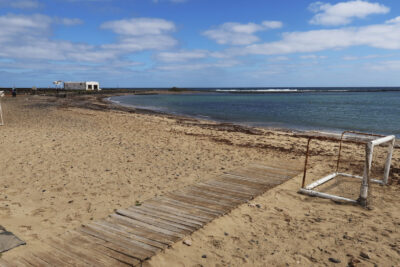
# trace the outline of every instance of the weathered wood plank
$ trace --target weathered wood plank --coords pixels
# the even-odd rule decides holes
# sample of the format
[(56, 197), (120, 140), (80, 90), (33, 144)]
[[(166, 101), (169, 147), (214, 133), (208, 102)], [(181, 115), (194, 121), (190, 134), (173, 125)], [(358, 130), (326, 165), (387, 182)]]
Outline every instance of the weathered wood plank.
[(72, 257), (64, 252), (60, 250), (50, 246), (52, 248), (50, 253), (44, 251), (36, 254), (39, 258), (47, 262), (51, 261), (52, 263), (55, 262), (61, 262), (61, 265), (57, 265), (60, 266), (87, 266), (88, 264), (86, 263), (81, 259), (74, 257)]
[(3, 259), (0, 258), (0, 267), (14, 267), (17, 266), (8, 262)]
[[(180, 238), (167, 235), (163, 233), (147, 228), (135, 225), (125, 220), (127, 219), (131, 220), (130, 219), (126, 217), (118, 215), (115, 215), (115, 217), (110, 217), (106, 219), (108, 223), (109, 222), (115, 225), (124, 229), (128, 232), (147, 239), (163, 244), (168, 247), (169, 247), (173, 244), (175, 239), (176, 240)], [(122, 218), (114, 218), (117, 217), (117, 216)]]
[(151, 249), (151, 247), (157, 248), (153, 251), (157, 252), (167, 247), (168, 246), (164, 244), (153, 240), (148, 239), (138, 235), (132, 233), (128, 231), (123, 227), (117, 224), (113, 224), (109, 222), (102, 220), (95, 222), (92, 223), (100, 227), (107, 228), (111, 232), (118, 234), (130, 239), (135, 240), (138, 245), (145, 249)]
[(234, 176), (224, 175), (216, 178), (217, 181), (221, 181), (235, 184), (236, 185), (245, 186), (259, 191), (260, 192), (264, 192), (267, 188), (271, 187), (269, 185), (259, 184), (247, 180), (240, 177)]
[(111, 214), (110, 217), (120, 221), (121, 223), (125, 223), (133, 225), (137, 227), (139, 227), (153, 231), (156, 233), (167, 236), (171, 241), (175, 241), (180, 239), (184, 237), (184, 235), (182, 234), (159, 227), (136, 220), (122, 215), (116, 214)]
[(69, 260), (65, 261), (62, 255), (61, 257), (52, 251), (51, 253), (48, 252), (34, 253), (35, 256), (45, 262), (51, 266), (66, 266), (69, 264), (73, 264), (67, 261)]
[(115, 262), (107, 259), (107, 258), (102, 257), (101, 258), (99, 254), (92, 252), (94, 251), (89, 251), (85, 250), (82, 246), (79, 247), (71, 246), (69, 241), (68, 239), (64, 240), (61, 240), (55, 237), (53, 237), (49, 239), (50, 244), (56, 249), (58, 249), (61, 253), (65, 254), (70, 257), (77, 258), (81, 260), (86, 264), (94, 266), (100, 266), (104, 265), (115, 264)]
[(195, 230), (202, 226), (203, 224), (197, 221), (195, 221), (176, 215), (175, 214), (158, 211), (151, 209), (145, 206), (142, 206), (138, 207), (131, 207), (127, 209), (130, 210), (148, 215), (148, 216), (155, 217), (168, 221), (175, 222), (173, 223), (181, 224), (193, 230)]
[(251, 189), (245, 186), (242, 186), (231, 183), (218, 180), (213, 180), (206, 182), (210, 185), (220, 186), (227, 189), (232, 190), (240, 191), (240, 190), (244, 193), (246, 193), (250, 196), (248, 197), (253, 197), (260, 194), (263, 191)]
[(200, 196), (204, 198), (209, 198), (209, 199), (223, 203), (229, 203), (232, 205), (236, 206), (244, 202), (243, 200), (234, 199), (234, 198), (221, 194), (217, 194), (214, 192), (207, 190), (201, 190), (197, 189), (194, 187), (189, 187), (191, 188), (187, 188), (184, 192), (187, 194), (192, 194), (195, 196)]
[(141, 262), (137, 259), (125, 254), (117, 249), (119, 248), (114, 246), (108, 242), (89, 235), (82, 234), (78, 232), (73, 231), (68, 233), (69, 239), (73, 245), (80, 246), (84, 246), (92, 249), (102, 254), (114, 259), (122, 264), (122, 265), (135, 266), (139, 265)]
[[(221, 177), (235, 177), (235, 178), (244, 180), (252, 183), (266, 187), (271, 186), (271, 180), (272, 179), (266, 180), (262, 180), (258, 178), (250, 177), (234, 174), (228, 173), (226, 173), (220, 176)], [(275, 178), (272, 182), (275, 183)]]
[(44, 267), (49, 266), (53, 266), (47, 262), (46, 262), (39, 258), (31, 254), (29, 255), (23, 255), (20, 259), (27, 263), (31, 265), (32, 266), (42, 266)]
[(202, 197), (188, 194), (186, 194), (183, 192), (170, 192), (172, 193), (167, 193), (166, 196), (173, 198), (178, 198), (183, 201), (188, 201), (191, 203), (197, 204), (202, 206), (207, 207), (218, 210), (224, 212), (229, 209), (233, 207), (233, 203), (226, 204), (221, 201), (216, 201)]
[[(100, 230), (95, 227), (91, 225), (86, 225), (78, 230), (84, 233), (106, 241), (113, 244), (119, 248), (117, 249), (121, 251), (125, 254), (138, 259), (142, 261), (150, 257), (155, 254), (153, 251), (145, 250), (122, 237), (111, 233), (109, 233), (100, 229)], [(109, 244), (104, 244), (107, 245)]]
[[(285, 178), (273, 178), (267, 180), (269, 181), (264, 184), (267, 186), (265, 190), (268, 190), (268, 186), (271, 187), (273, 187), (287, 181), (289, 179)], [(250, 177), (237, 174), (227, 173), (221, 176), (224, 177), (230, 177), (244, 180), (253, 181), (253, 179), (256, 179)]]
[(157, 213), (164, 214), (167, 216), (174, 218), (176, 217), (176, 218), (194, 225), (200, 226), (204, 225), (204, 223), (208, 221), (198, 217), (192, 216), (188, 213), (183, 212), (182, 210), (178, 210), (174, 211), (166, 209), (161, 206), (156, 207), (152, 205), (149, 205), (146, 203), (140, 206), (142, 207), (140, 208)]
[(166, 199), (161, 199), (159, 198), (155, 200), (145, 201), (147, 202), (143, 204), (146, 205), (150, 204), (154, 206), (159, 207), (165, 208), (171, 210), (178, 210), (185, 213), (185, 214), (189, 214), (191, 216), (198, 218), (198, 220), (205, 222), (207, 222), (216, 217), (214, 216), (216, 215), (208, 213), (194, 207), (187, 207), (175, 204), (170, 202)]
[(191, 233), (191, 229), (181, 225), (175, 224), (171, 222), (163, 221), (159, 219), (148, 216), (141, 214), (129, 211), (130, 210), (117, 210), (116, 213), (136, 220), (145, 223), (165, 229), (183, 235)]
[(203, 216), (207, 215), (210, 218), (214, 218), (223, 214), (223, 212), (199, 205), (195, 205), (197, 204), (183, 202), (166, 196), (163, 196), (156, 199), (164, 203), (168, 203), (174, 205), (178, 207), (188, 208), (188, 210), (192, 209), (194, 211), (199, 211), (199, 214), (202, 214)]
[(245, 201), (246, 201), (253, 196), (250, 194), (244, 194), (243, 192), (239, 192), (232, 190), (230, 190), (221, 186), (212, 185), (203, 183), (196, 183), (198, 184), (194, 185), (194, 188), (198, 188), (200, 190), (205, 190), (215, 192), (215, 193), (227, 195), (234, 198)]

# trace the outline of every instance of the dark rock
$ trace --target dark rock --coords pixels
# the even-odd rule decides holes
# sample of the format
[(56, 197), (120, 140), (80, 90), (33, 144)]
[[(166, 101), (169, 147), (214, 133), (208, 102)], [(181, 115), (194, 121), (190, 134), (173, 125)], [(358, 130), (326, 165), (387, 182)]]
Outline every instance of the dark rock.
[(342, 262), (338, 259), (334, 258), (329, 258), (329, 261), (333, 263), (340, 263)]
[(362, 253), (361, 251), (360, 256), (365, 259), (370, 259), (370, 257), (367, 253), (363, 252)]

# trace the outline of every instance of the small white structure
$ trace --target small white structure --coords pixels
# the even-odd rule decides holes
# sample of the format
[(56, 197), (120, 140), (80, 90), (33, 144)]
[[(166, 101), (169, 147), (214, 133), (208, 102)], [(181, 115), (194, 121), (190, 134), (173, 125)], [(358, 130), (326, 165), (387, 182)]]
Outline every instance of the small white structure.
[[(4, 124), (3, 119), (3, 115), (2, 111), (1, 102), (0, 103), (0, 126), (3, 126)], [(4, 97), (4, 91), (0, 91), (0, 97)]]
[(93, 90), (97, 90), (95, 91), (101, 90), (100, 87), (99, 82), (91, 81), (87, 81), (85, 82), (64, 82), (64, 89), (67, 90), (89, 90), (87, 91)]
[[(393, 151), (395, 143), (395, 135), (386, 136), (382, 136), (350, 131), (344, 131), (341, 136), (338, 159), (336, 171), (306, 186), (305, 185), (307, 166), (307, 161), (309, 150), (309, 145), (312, 137), (308, 139), (306, 157), (302, 187), (299, 191), (299, 193), (333, 200), (359, 204), (364, 207), (367, 207), (369, 203), (368, 199), (369, 187), (371, 182), (377, 183), (383, 185), (387, 185), (389, 180), (389, 175)], [(374, 136), (376, 139), (365, 142), (365, 160), (363, 176), (356, 175), (340, 172), (339, 171), (340, 154), (341, 152), (343, 137), (346, 133)], [(338, 176), (342, 176), (361, 180), (361, 185), (359, 197), (358, 199), (352, 199), (325, 193), (314, 190), (318, 187)], [(372, 179), (370, 175), (372, 163), (374, 147), (388, 142), (388, 149), (385, 163), (383, 176), (382, 179)]]

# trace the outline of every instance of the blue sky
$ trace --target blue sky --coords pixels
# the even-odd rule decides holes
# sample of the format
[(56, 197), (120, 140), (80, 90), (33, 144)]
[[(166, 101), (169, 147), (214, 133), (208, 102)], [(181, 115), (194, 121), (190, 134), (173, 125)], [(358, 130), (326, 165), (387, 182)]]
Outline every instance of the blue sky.
[(103, 87), (245, 87), (249, 86), (270, 87), (323, 86), (400, 86), (400, 1), (393, 0), (379, 1), (322, 1), (282, 0), (278, 1), (266, 0), (236, 1), (214, 0), (51, 0), (0, 0), (0, 87), (16, 86), (21, 87), (49, 87), (54, 80), (76, 81), (83, 80), (98, 80)]

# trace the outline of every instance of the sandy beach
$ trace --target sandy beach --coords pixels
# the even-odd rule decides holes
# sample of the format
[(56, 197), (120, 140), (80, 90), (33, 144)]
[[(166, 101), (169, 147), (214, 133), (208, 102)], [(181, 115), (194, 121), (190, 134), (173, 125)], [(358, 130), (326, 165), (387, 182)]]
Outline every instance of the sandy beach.
[[(116, 107), (95, 96), (81, 96), (62, 98), (20, 95), (16, 98), (4, 97), (2, 101), (5, 125), (1, 126), (0, 197), (0, 224), (28, 243), (3, 254), (2, 258), (10, 261), (20, 254), (38, 247), (51, 236), (57, 236), (86, 222), (103, 218), (114, 211), (193, 183), (206, 180), (225, 171), (257, 162), (303, 164), (306, 140), (290, 131), (252, 128), (217, 123)], [(144, 263), (148, 266), (394, 266), (400, 265), (400, 213), (398, 196), (400, 192), (400, 149), (396, 148), (393, 155), (390, 187), (373, 185), (373, 209), (367, 210), (357, 206), (336, 204), (330, 201), (296, 194), (301, 184), (302, 174), (214, 221), (187, 238), (191, 240), (191, 247), (180, 242)], [(311, 149), (309, 180), (320, 178), (335, 169), (338, 142), (316, 140)], [(364, 151), (362, 146), (345, 143), (341, 169), (351, 173), (362, 173)], [(379, 176), (382, 172), (385, 148), (380, 148), (375, 152), (373, 175)], [(358, 193), (359, 184), (354, 187), (346, 186), (349, 194)]]

